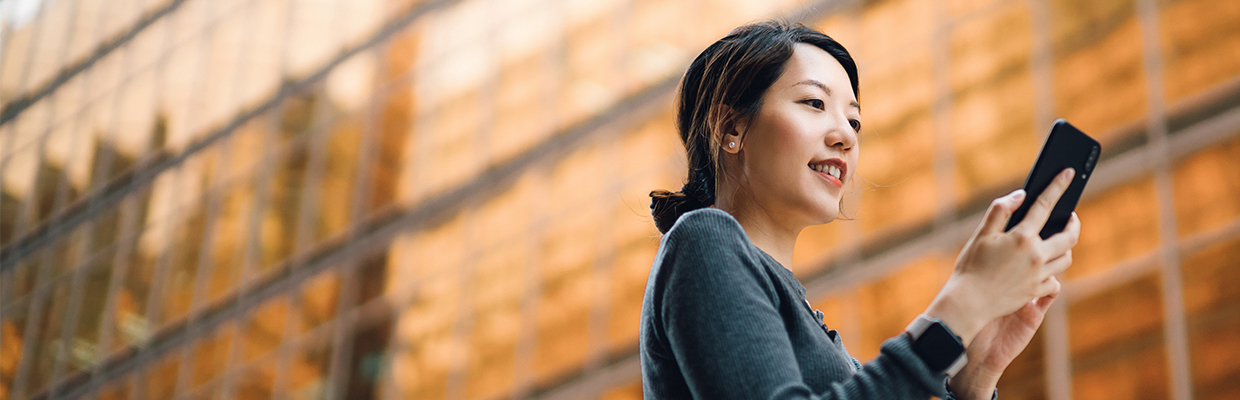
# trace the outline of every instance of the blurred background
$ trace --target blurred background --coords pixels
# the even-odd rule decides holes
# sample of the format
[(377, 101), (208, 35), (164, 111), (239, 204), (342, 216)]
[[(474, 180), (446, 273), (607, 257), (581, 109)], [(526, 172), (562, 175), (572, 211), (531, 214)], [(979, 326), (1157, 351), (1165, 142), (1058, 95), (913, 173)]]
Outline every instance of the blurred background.
[(839, 39), (859, 60), (865, 125), (859, 180), (850, 188), (845, 211), (855, 218), (805, 230), (791, 267), (854, 355), (865, 361), (931, 301), (989, 200), (1020, 186), (1053, 119), (1063, 117), (1103, 142), (1102, 161), (1078, 210), (1084, 227), (1062, 294), (1029, 349), (1007, 370), (999, 389), (1004, 399), (1240, 399), (1240, 88), (1240, 1), (1223, 0), (0, 0), (0, 398), (182, 399), (465, 398), (640, 399), (637, 345), (641, 297), (659, 239), (648, 212), (649, 190), (680, 188), (686, 162), (671, 120), (675, 84), (693, 56), (737, 25), (770, 17), (803, 22)]

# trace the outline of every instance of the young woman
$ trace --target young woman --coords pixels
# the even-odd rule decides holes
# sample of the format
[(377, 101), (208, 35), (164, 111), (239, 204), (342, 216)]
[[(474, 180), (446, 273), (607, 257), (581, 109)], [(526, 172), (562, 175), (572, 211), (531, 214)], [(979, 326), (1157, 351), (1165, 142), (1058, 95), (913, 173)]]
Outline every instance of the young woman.
[(856, 64), (840, 44), (820, 32), (798, 25), (771, 22), (741, 27), (707, 48), (691, 64), (680, 85), (677, 124), (688, 158), (687, 182), (679, 192), (653, 191), (651, 209), (657, 226), (664, 235), (649, 277), (643, 302), (640, 343), (645, 398), (754, 399), (904, 399), (938, 397), (965, 399), (992, 399), (1000, 374), (1028, 343), (1061, 286), (1053, 275), (1069, 267), (1080, 224), (1074, 214), (1064, 232), (1043, 240), (1037, 235), (1050, 210), (1070, 181), (1071, 170), (1064, 171), (1014, 230), (1004, 232), (1005, 222), (1024, 198), (1021, 190), (995, 200), (959, 256), (954, 273), (922, 315), (910, 323), (905, 333), (884, 341), (879, 356), (863, 365), (848, 355), (836, 331), (827, 328), (805, 298), (804, 289), (788, 269), (797, 235), (808, 225), (829, 223), (838, 216), (843, 189), (856, 175), (862, 131)]

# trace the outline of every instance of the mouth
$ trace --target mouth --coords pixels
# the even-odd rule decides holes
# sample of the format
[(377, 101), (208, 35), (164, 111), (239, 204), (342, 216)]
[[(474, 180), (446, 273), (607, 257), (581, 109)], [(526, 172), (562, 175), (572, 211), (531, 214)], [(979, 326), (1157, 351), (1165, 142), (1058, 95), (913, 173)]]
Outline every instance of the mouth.
[(836, 158), (831, 159), (812, 161), (807, 166), (825, 179), (834, 186), (838, 187), (842, 187), (842, 177), (847, 173), (847, 165), (842, 159)]

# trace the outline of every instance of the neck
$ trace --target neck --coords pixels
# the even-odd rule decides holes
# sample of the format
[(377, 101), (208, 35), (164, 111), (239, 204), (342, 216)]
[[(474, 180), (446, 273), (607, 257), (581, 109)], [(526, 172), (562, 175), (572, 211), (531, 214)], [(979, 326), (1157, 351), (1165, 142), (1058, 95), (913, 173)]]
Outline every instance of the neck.
[(761, 208), (752, 206), (746, 207), (737, 202), (718, 202), (716, 207), (731, 214), (741, 225), (752, 243), (772, 257), (786, 268), (791, 268), (794, 245), (799, 234), (803, 227), (795, 227), (782, 224), (772, 214)]

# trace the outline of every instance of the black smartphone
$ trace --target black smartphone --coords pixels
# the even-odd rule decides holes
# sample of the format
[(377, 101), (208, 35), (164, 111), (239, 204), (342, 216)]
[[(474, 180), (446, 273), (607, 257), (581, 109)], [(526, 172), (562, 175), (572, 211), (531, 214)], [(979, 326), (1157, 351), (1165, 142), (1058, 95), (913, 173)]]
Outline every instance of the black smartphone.
[(1058, 119), (1054, 123), (1048, 136), (1024, 184), (1026, 195), (1021, 205), (1013, 214), (1007, 224), (1005, 231), (1010, 230), (1023, 220), (1036, 199), (1047, 188), (1057, 175), (1067, 168), (1074, 168), (1075, 174), (1070, 185), (1051, 212), (1046, 223), (1040, 232), (1040, 237), (1044, 239), (1062, 231), (1070, 218), (1097, 163), (1101, 148), (1099, 143), (1063, 119)]

